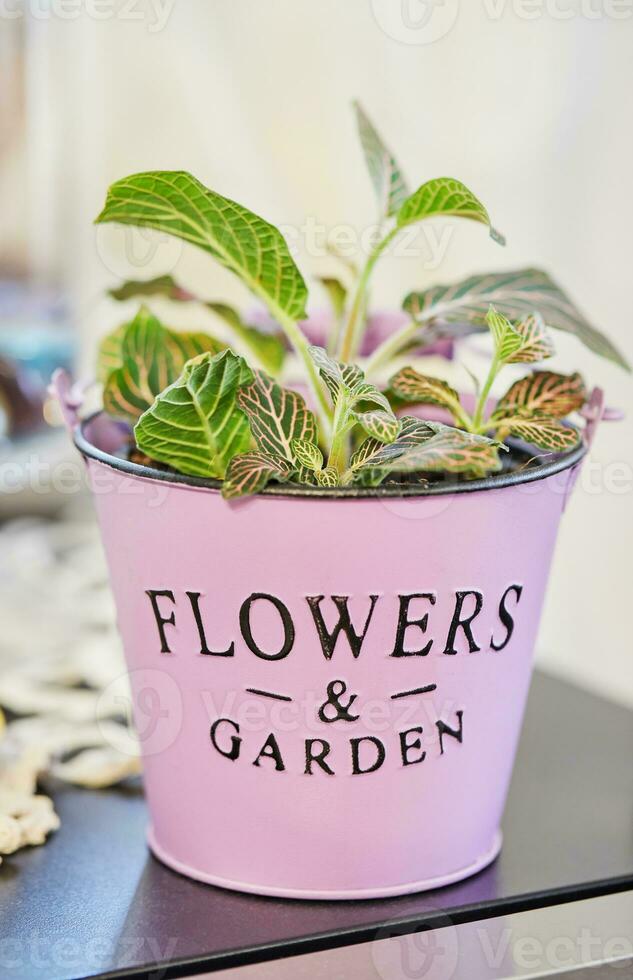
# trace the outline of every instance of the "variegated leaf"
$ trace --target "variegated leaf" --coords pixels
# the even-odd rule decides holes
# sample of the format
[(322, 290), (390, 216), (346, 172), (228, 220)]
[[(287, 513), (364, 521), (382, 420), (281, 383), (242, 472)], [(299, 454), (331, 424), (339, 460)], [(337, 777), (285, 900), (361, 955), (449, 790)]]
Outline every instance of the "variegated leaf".
[(422, 422), (415, 420), (421, 428), (409, 430), (409, 444), (402, 452), (398, 442), (383, 447), (366, 459), (362, 466), (383, 469), (387, 472), (423, 472), (440, 471), (481, 475), (498, 470), (501, 465), (498, 454), (500, 444), (486, 437), (472, 434), (459, 429), (433, 422)]
[(497, 357), (501, 360), (507, 362), (522, 346), (522, 337), (509, 320), (491, 306), (486, 317), (486, 321), (492, 336)]
[(338, 486), (340, 481), (338, 473), (334, 467), (328, 467), (318, 471), (315, 474), (318, 485), (325, 488), (330, 488)]
[(505, 395), (500, 399), (492, 416), (492, 420), (498, 420), (522, 410), (546, 415), (556, 418), (564, 418), (572, 412), (581, 409), (587, 398), (587, 390), (580, 374), (565, 375), (547, 371), (536, 371), (514, 383)]
[(606, 336), (592, 325), (558, 285), (547, 273), (538, 269), (529, 268), (472, 276), (451, 285), (437, 285), (423, 292), (415, 292), (408, 295), (403, 304), (405, 310), (422, 325), (437, 321), (465, 326), (469, 324), (474, 331), (484, 330), (486, 314), (491, 304), (501, 313), (511, 320), (516, 320), (537, 311), (548, 326), (574, 335), (591, 350), (628, 369), (627, 361)]
[(238, 388), (252, 379), (252, 373), (244, 360), (228, 350), (215, 355), (208, 353), (188, 362), (178, 380), (159, 394), (154, 403), (138, 420), (134, 432), (138, 449), (153, 459), (165, 463), (181, 473), (214, 478), (222, 478), (232, 457), (249, 449), (251, 438), (248, 421), (236, 402)]
[(506, 363), (534, 363), (551, 357), (556, 352), (553, 343), (542, 318), (539, 314), (535, 313), (514, 324), (515, 331), (520, 334), (522, 342), (520, 347), (506, 359)]
[(382, 443), (392, 443), (397, 437), (400, 426), (399, 421), (391, 411), (387, 412), (383, 410), (375, 410), (363, 412), (354, 412), (353, 415), (356, 420), (368, 435), (376, 439)]
[(553, 451), (562, 451), (573, 448), (578, 444), (579, 434), (576, 429), (565, 425), (557, 419), (547, 415), (540, 415), (536, 414), (522, 418), (508, 419), (507, 430), (504, 425), (504, 432), (543, 449)]
[(170, 334), (151, 313), (147, 308), (142, 307), (135, 318), (122, 333), (120, 350), (121, 366), (110, 372), (104, 387), (103, 398), (104, 408), (110, 415), (135, 420), (154, 402), (155, 397), (177, 378), (184, 364), (184, 359), (170, 341)]
[(272, 313), (297, 321), (306, 318), (307, 287), (279, 230), (243, 206), (207, 188), (189, 173), (176, 171), (152, 171), (129, 176), (118, 181), (110, 187), (104, 207), (96, 223), (113, 222), (158, 230), (189, 242), (205, 250), (236, 275), (261, 299), (267, 304)]
[(442, 380), (431, 376), (422, 375), (411, 367), (405, 367), (392, 377), (389, 383), (389, 389), (401, 400), (409, 403), (420, 404), (432, 404), (446, 408), (454, 416), (459, 416), (462, 411), (459, 396), (456, 390)]
[(291, 451), (294, 457), (302, 466), (311, 471), (321, 470), (323, 466), (323, 456), (318, 446), (314, 443), (304, 439), (291, 439)]
[(235, 456), (231, 459), (222, 488), (222, 496), (227, 499), (255, 493), (261, 490), (272, 480), (282, 483), (289, 480), (294, 469), (288, 460), (268, 453), (255, 451)]
[(309, 346), (309, 353), (324, 382), (327, 386), (335, 405), (341, 388), (350, 393), (364, 380), (364, 375), (361, 369), (353, 364), (343, 364), (330, 357), (322, 347), (316, 346)]
[(502, 467), (498, 452), (502, 445), (486, 437), (469, 433), (457, 428), (430, 422), (426, 424), (435, 431), (433, 436), (418, 446), (412, 448), (395, 459), (389, 467), (390, 472), (435, 472), (462, 473), (472, 476), (482, 476), (488, 473), (497, 471)]
[(397, 227), (403, 227), (427, 218), (442, 216), (467, 218), (487, 225), (492, 238), (501, 244), (505, 242), (504, 237), (492, 227), (487, 210), (471, 191), (461, 182), (453, 178), (443, 177), (430, 180), (420, 187), (403, 202), (396, 215)]
[(350, 467), (353, 472), (367, 467), (376, 468), (389, 464), (391, 460), (411, 449), (422, 444), (434, 435), (434, 429), (427, 423), (417, 418), (409, 416), (405, 416), (400, 419), (400, 428), (397, 438), (391, 443), (386, 445), (377, 439), (371, 437), (365, 440), (351, 457)]
[(237, 396), (238, 405), (248, 418), (250, 428), (258, 449), (274, 456), (279, 456), (291, 462), (295, 461), (292, 446), (293, 440), (302, 440), (312, 444), (317, 442), (317, 425), (315, 416), (307, 407), (304, 398), (296, 392), (283, 388), (268, 376), (258, 371), (251, 383), (240, 390)]
[(409, 191), (401, 170), (393, 156), (384, 143), (359, 103), (354, 102), (359, 134), (366, 162), (378, 201), (380, 218), (395, 214), (408, 198)]

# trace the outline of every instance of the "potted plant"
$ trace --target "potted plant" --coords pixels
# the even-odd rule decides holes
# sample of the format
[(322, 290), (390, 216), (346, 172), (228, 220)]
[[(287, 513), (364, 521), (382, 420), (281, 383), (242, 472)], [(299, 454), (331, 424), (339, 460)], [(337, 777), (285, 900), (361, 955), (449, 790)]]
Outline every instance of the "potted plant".
[[(480, 275), (406, 296), (404, 321), (380, 337), (367, 358), (368, 289), (375, 265), (404, 228), (439, 215), (479, 222), (500, 242), (483, 204), (457, 179), (433, 178), (411, 193), (393, 156), (357, 106), (360, 137), (380, 208), (381, 232), (350, 290), (339, 280), (326, 281), (334, 308), (328, 340), (312, 344), (305, 328), (307, 287), (278, 229), (183, 172), (144, 172), (116, 181), (97, 220), (153, 228), (191, 242), (238, 276), (271, 315), (259, 324), (223, 304), (209, 303), (235, 341), (167, 328), (145, 307), (103, 341), (98, 355), (104, 410), (78, 423), (79, 400), (66, 375), (58, 373), (54, 384), (92, 481), (133, 688), (151, 820), (150, 847), (165, 864), (202, 881), (262, 894), (337, 899), (393, 895), (454, 882), (487, 865), (500, 850), (499, 827), (530, 678), (532, 653), (559, 519), (603, 405), (599, 390), (590, 397), (579, 373), (561, 375), (540, 366), (553, 352), (552, 329), (572, 333), (593, 350), (628, 367), (613, 345), (591, 325), (547, 274), (533, 269)], [(491, 334), (491, 360), (470, 399), (414, 364), (394, 369), (387, 385), (376, 384), (376, 370), (404, 352), (473, 333)], [(167, 276), (147, 283), (127, 283), (114, 292), (118, 299), (159, 293), (188, 304), (194, 297)], [(283, 385), (279, 374), (290, 352), (304, 373), (300, 391)], [(495, 402), (491, 386), (505, 372), (510, 386)], [(524, 374), (511, 380), (510, 365), (523, 365)]]

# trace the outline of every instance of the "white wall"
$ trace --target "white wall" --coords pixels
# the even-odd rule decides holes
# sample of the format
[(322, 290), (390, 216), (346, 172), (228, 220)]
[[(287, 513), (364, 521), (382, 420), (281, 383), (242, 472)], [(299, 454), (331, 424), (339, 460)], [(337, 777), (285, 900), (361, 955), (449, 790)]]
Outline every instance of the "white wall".
[[(55, 264), (73, 285), (88, 347), (116, 314), (99, 299), (101, 288), (118, 274), (143, 276), (173, 268), (210, 296), (239, 295), (239, 288), (201, 256), (163, 240), (147, 264), (147, 240), (131, 265), (123, 231), (91, 227), (108, 182), (133, 170), (182, 167), (276, 222), (300, 228), (311, 215), (330, 227), (344, 222), (361, 229), (373, 220), (372, 198), (357, 145), (349, 103), (359, 96), (397, 153), (412, 182), (447, 173), (460, 177), (483, 199), (509, 242), (503, 251), (478, 227), (455, 226), (443, 261), (434, 269), (428, 254), (388, 259), (376, 279), (375, 302), (398, 303), (407, 289), (485, 269), (537, 264), (552, 270), (588, 314), (633, 359), (631, 283), (633, 252), (633, 134), (629, 101), (633, 83), (633, 0), (564, 0), (524, 3), (499, 0), (444, 0), (425, 28), (407, 28), (399, 10), (415, 19), (425, 11), (419, 0), (318, 0), (180, 0), (160, 31), (150, 3), (144, 20), (42, 20), (31, 25), (37, 56), (32, 60), (31, 104), (54, 121), (32, 167), (32, 249), (44, 268)], [(594, 690), (633, 704), (633, 645), (628, 624), (633, 546), (633, 392), (631, 378), (563, 337), (556, 368), (579, 369), (629, 415), (627, 422), (602, 427), (592, 462), (564, 519), (539, 645), (540, 663)], [(313, 264), (320, 272), (328, 263), (319, 258)]]

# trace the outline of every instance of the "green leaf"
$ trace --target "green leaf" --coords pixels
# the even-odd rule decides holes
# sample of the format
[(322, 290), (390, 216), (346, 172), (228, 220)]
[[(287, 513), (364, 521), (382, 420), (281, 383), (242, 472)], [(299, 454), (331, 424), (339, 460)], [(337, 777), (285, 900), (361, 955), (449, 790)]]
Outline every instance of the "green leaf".
[(493, 339), (496, 355), (500, 360), (506, 362), (521, 349), (523, 341), (521, 335), (507, 318), (500, 314), (491, 306), (486, 317), (486, 321)]
[(104, 387), (103, 398), (104, 409), (109, 415), (135, 420), (153, 403), (156, 396), (177, 378), (184, 364), (184, 360), (170, 342), (170, 334), (151, 313), (148, 309), (143, 307), (132, 322), (122, 332), (120, 346), (121, 366), (110, 372)]
[(238, 388), (252, 379), (252, 373), (243, 359), (228, 350), (215, 355), (207, 353), (187, 363), (181, 376), (158, 396), (151, 408), (142, 415), (134, 429), (137, 446), (141, 452), (186, 474), (215, 478), (222, 478), (232, 457), (248, 449), (251, 437), (247, 419), (236, 403)]
[(292, 476), (293, 467), (286, 459), (263, 452), (251, 452), (234, 456), (230, 461), (225, 479), (222, 488), (222, 496), (227, 499), (255, 493), (262, 489), (272, 480), (282, 483), (287, 481)]
[(280, 371), (286, 356), (287, 350), (283, 336), (279, 333), (269, 333), (247, 324), (233, 307), (226, 304), (212, 302), (208, 302), (204, 305), (221, 318), (229, 327), (235, 336), (239, 338), (248, 350), (254, 354), (264, 370), (276, 375)]
[(588, 395), (584, 382), (580, 374), (565, 375), (547, 371), (536, 371), (514, 383), (507, 392), (499, 401), (492, 416), (493, 421), (510, 418), (520, 412), (535, 413), (561, 419), (583, 407)]
[(108, 295), (118, 301), (125, 301), (136, 297), (162, 296), (171, 300), (188, 301), (195, 299), (193, 295), (178, 285), (171, 275), (165, 275), (146, 280), (129, 280), (122, 283), (119, 287), (108, 290)]
[(323, 465), (323, 456), (319, 448), (315, 443), (302, 439), (293, 439), (291, 442), (291, 451), (294, 457), (302, 466), (311, 471), (318, 471), (322, 469)]
[(191, 358), (207, 351), (218, 353), (219, 345), (213, 338), (201, 333), (180, 333), (166, 329), (146, 307), (142, 307), (133, 321), (118, 328), (103, 340), (100, 351), (99, 372), (104, 379), (103, 406), (110, 415), (135, 421), (153, 402), (156, 396), (179, 376), (186, 362)]
[(258, 449), (274, 456), (279, 456), (293, 463), (295, 458), (292, 447), (293, 440), (300, 440), (315, 444), (317, 440), (317, 425), (315, 416), (307, 407), (304, 398), (296, 392), (283, 388), (272, 379), (263, 373), (257, 372), (250, 384), (241, 388), (237, 395), (237, 403), (248, 419), (251, 431)]
[(403, 305), (405, 310), (421, 324), (437, 321), (466, 325), (477, 331), (485, 328), (485, 319), (490, 304), (512, 321), (536, 312), (540, 314), (549, 328), (557, 329), (575, 336), (592, 351), (629, 370), (629, 365), (624, 357), (604, 335), (591, 325), (566, 294), (547, 273), (538, 269), (528, 268), (513, 271), (473, 276), (449, 285), (437, 285), (425, 291), (408, 294)]
[(441, 177), (426, 182), (403, 202), (396, 215), (397, 226), (401, 228), (427, 218), (442, 216), (447, 217), (462, 217), (488, 225), (491, 237), (500, 244), (505, 244), (505, 239), (492, 227), (487, 210), (474, 194), (461, 182), (453, 178)]
[(503, 427), (504, 435), (512, 435), (545, 450), (556, 451), (562, 451), (573, 448), (579, 443), (579, 434), (577, 430), (548, 415), (540, 415), (535, 413), (531, 415), (526, 414), (525, 418), (518, 417), (508, 420), (507, 426)]
[(297, 321), (306, 317), (307, 288), (279, 230), (243, 206), (207, 188), (189, 173), (176, 171), (153, 171), (132, 175), (116, 182), (110, 187), (104, 207), (96, 223), (114, 222), (159, 230), (191, 243), (205, 250), (236, 275), (275, 312)]
[(338, 471), (333, 467), (328, 467), (318, 471), (315, 474), (318, 485), (325, 488), (330, 488), (338, 486), (340, 482)]
[(447, 409), (458, 422), (463, 418), (464, 414), (457, 391), (442, 380), (431, 376), (422, 375), (411, 367), (405, 367), (395, 374), (389, 382), (389, 389), (402, 401), (415, 404), (433, 404)]
[(409, 192), (401, 170), (392, 154), (387, 148), (371, 122), (359, 103), (355, 101), (354, 105), (360, 139), (366, 162), (379, 205), (379, 213), (381, 217), (394, 215), (408, 198)]

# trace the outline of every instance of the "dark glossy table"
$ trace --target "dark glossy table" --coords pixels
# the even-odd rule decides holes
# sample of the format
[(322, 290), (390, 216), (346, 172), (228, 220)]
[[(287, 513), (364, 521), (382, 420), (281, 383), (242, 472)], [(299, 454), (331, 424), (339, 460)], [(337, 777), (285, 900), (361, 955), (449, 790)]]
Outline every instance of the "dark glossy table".
[(436, 891), (389, 900), (339, 903), (288, 901), (241, 895), (193, 882), (165, 868), (150, 856), (144, 844), (145, 805), (139, 786), (113, 791), (93, 792), (50, 786), (63, 825), (44, 847), (18, 853), (0, 865), (0, 977), (5, 980), (67, 980), (86, 977), (188, 976), (225, 967), (369, 940), (388, 928), (409, 930), (461, 922), (633, 888), (633, 713), (538, 673), (532, 687), (518, 759), (504, 821), (505, 844), (501, 855), (492, 866), (465, 882)]

